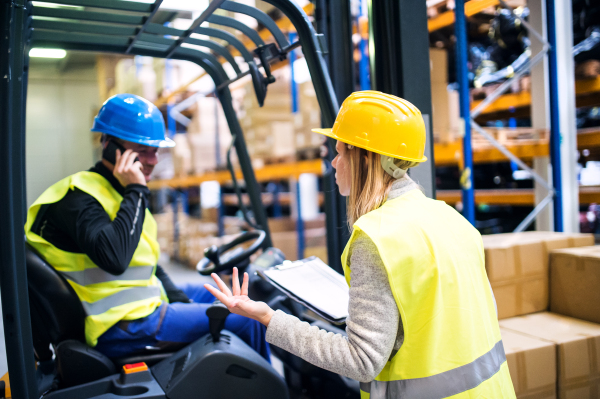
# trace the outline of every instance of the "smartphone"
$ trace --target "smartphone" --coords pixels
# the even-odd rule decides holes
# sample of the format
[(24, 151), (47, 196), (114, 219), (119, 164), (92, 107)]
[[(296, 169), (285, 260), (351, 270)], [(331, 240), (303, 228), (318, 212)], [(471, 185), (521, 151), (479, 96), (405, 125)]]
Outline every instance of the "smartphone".
[[(109, 140), (107, 145), (104, 149), (101, 157), (105, 159), (113, 165), (117, 164), (116, 163), (116, 149), (120, 150), (121, 155), (127, 150), (123, 146), (113, 140)], [(137, 156), (134, 163), (140, 160)]]

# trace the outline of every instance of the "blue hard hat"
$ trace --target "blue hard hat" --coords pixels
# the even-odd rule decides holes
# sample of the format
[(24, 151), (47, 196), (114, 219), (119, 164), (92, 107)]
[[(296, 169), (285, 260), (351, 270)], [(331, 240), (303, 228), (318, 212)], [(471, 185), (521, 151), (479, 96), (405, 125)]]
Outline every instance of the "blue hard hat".
[(91, 131), (104, 133), (124, 140), (153, 147), (174, 147), (176, 143), (165, 135), (165, 125), (163, 117), (160, 111), (154, 104), (139, 96), (131, 94), (118, 94), (108, 99), (102, 106), (95, 119)]

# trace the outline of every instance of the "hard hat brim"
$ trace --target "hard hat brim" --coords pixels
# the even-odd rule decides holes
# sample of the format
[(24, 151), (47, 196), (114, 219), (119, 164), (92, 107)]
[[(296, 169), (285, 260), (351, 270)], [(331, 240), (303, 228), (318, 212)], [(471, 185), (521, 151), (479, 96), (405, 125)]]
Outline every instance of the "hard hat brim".
[(175, 147), (176, 143), (170, 138), (166, 137), (163, 139), (155, 139), (140, 137), (133, 137), (120, 131), (116, 129), (110, 129), (112, 130), (97, 128), (93, 128), (89, 131), (93, 132), (106, 134), (123, 140), (152, 147), (165, 148), (170, 148)]
[(383, 155), (412, 162), (419, 162), (419, 163), (427, 161), (427, 157), (423, 156), (421, 159), (417, 159), (405, 157), (400, 158), (396, 155), (378, 150), (369, 147), (357, 142), (354, 142), (345, 138), (340, 138), (334, 133), (332, 127), (327, 129), (311, 129), (312, 132), (324, 135), (347, 144), (357, 147)]

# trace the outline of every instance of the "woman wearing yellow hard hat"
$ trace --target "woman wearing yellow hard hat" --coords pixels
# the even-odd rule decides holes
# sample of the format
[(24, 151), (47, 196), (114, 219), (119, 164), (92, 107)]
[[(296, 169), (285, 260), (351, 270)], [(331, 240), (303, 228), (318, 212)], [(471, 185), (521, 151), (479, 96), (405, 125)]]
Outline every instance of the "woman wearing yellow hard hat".
[(515, 398), (500, 334), (494, 301), (485, 270), (481, 235), (459, 213), (443, 202), (427, 198), (405, 172), (425, 160), (424, 154), (426, 131), (420, 111), (406, 100), (376, 91), (354, 92), (344, 101), (332, 129), (312, 130), (337, 140), (337, 155), (332, 164), (336, 170), (336, 180), (341, 194), (348, 197), (348, 219), (352, 227), (352, 235), (342, 255), (344, 272), (350, 288), (349, 315), (346, 321), (347, 337), (321, 330), (280, 311), (275, 312), (266, 304), (247, 298), (247, 274), (240, 289), (235, 269), (232, 293), (217, 276), (212, 275), (222, 292), (207, 286), (232, 312), (258, 320), (267, 326), (266, 340), (318, 366), (360, 381), (362, 398)]

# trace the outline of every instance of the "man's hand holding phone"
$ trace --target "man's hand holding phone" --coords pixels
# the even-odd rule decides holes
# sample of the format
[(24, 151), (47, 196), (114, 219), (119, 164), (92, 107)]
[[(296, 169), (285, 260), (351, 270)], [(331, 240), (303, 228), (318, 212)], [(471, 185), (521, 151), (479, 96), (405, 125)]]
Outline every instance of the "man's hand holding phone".
[(138, 184), (146, 186), (146, 180), (142, 171), (143, 165), (139, 160), (135, 161), (139, 154), (128, 149), (122, 153), (118, 148), (116, 151), (116, 160), (113, 174), (121, 184), (124, 188), (125, 187), (131, 184)]

